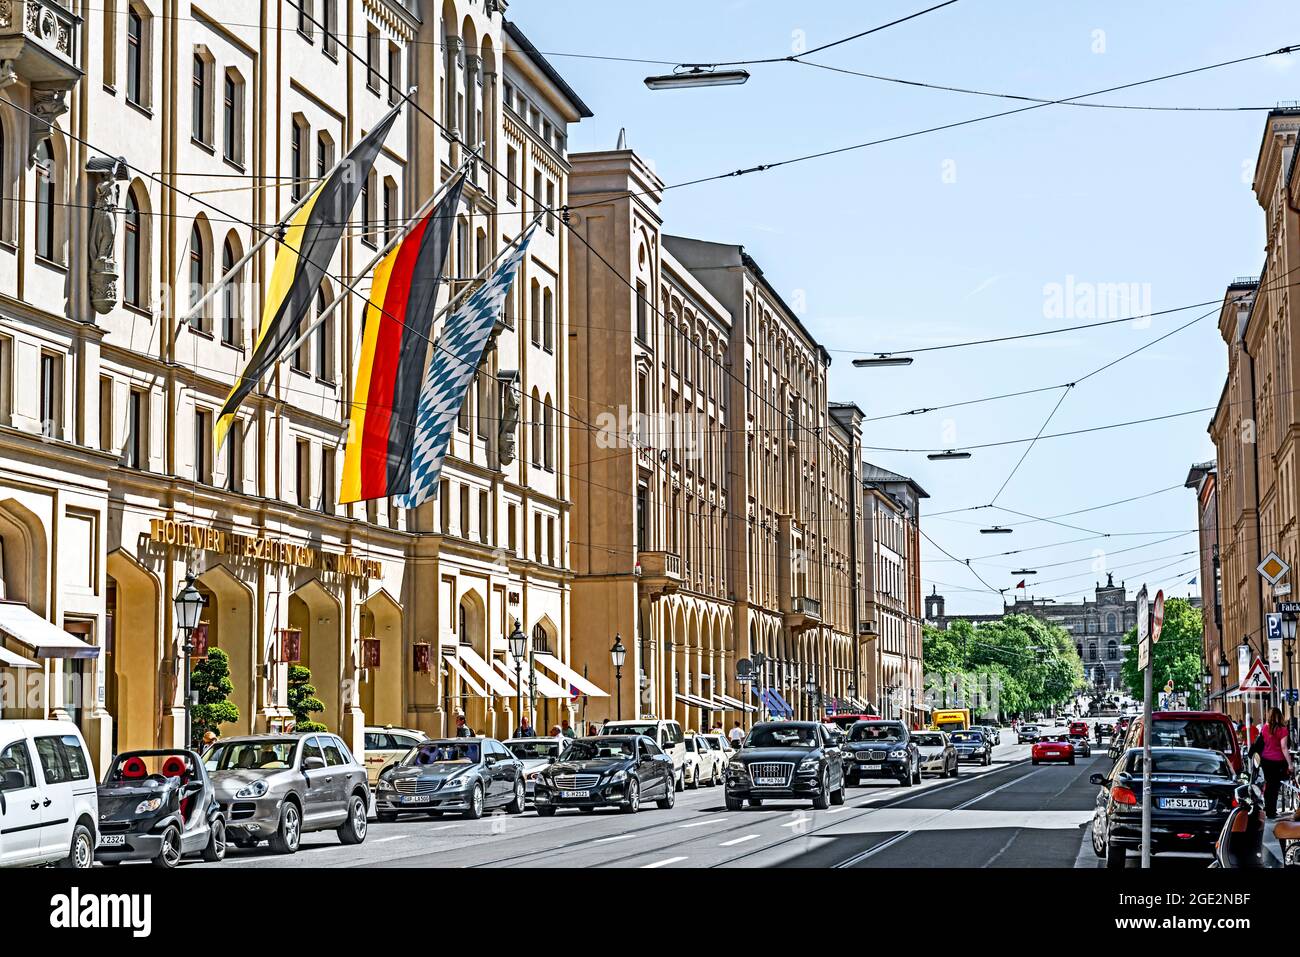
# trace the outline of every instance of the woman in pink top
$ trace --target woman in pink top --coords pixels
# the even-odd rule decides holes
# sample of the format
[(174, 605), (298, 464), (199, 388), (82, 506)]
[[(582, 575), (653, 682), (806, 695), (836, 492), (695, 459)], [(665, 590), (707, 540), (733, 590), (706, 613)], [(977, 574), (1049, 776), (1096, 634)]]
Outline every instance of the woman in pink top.
[(1288, 731), (1279, 708), (1274, 707), (1269, 711), (1266, 723), (1258, 730), (1262, 747), (1260, 755), (1265, 781), (1266, 812), (1269, 819), (1275, 818), (1278, 798), (1284, 778), (1294, 773), (1289, 748)]

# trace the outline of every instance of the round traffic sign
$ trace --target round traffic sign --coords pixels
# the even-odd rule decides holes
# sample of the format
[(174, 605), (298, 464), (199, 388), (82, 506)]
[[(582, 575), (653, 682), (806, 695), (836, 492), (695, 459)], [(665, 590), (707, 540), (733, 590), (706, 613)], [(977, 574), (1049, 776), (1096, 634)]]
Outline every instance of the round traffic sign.
[(1164, 612), (1164, 601), (1163, 590), (1158, 591), (1153, 605), (1152, 620), (1151, 639), (1153, 643), (1158, 642), (1160, 635), (1163, 622)]

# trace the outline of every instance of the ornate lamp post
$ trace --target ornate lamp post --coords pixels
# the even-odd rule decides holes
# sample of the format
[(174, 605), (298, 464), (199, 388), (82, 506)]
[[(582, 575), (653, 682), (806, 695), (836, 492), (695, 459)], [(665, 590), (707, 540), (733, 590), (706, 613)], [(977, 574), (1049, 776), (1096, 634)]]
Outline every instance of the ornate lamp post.
[[(1293, 669), (1293, 658), (1297, 634), (1297, 620), (1293, 615), (1287, 614), (1282, 617), (1282, 634), (1286, 657), (1286, 677), (1283, 683), (1283, 694), (1287, 693), (1296, 683), (1295, 673)], [(1290, 717), (1294, 720), (1296, 713), (1296, 703), (1294, 699), (1288, 699), (1290, 704)]]
[(183, 643), (182, 647), (185, 658), (184, 693), (185, 727), (185, 747), (193, 746), (192, 718), (193, 698), (191, 683), (191, 665), (194, 648), (193, 641), (193, 633), (199, 623), (204, 603), (203, 595), (195, 587), (195, 576), (191, 573), (187, 573), (185, 587), (174, 597), (174, 608), (178, 631)]
[(817, 683), (815, 674), (810, 672), (806, 680), (804, 688), (807, 698), (807, 708), (810, 719), (814, 717), (814, 700), (817, 690)]
[(621, 640), (621, 634), (616, 633), (615, 642), (610, 651), (612, 663), (616, 672), (617, 718), (621, 720), (621, 677), (626, 658), (626, 649)]
[(513, 630), (507, 639), (510, 652), (516, 663), (517, 709), (517, 721), (521, 726), (522, 716), (522, 662), (526, 654), (527, 639), (520, 626), (520, 622), (516, 618)]

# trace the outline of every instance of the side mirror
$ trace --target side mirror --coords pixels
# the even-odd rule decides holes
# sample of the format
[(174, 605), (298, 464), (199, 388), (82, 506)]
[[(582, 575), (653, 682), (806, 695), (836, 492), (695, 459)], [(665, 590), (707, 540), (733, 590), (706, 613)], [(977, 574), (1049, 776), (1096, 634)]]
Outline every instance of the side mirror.
[(306, 771), (321, 769), (325, 768), (325, 762), (323, 758), (318, 756), (309, 756), (303, 760), (303, 770)]
[(6, 770), (0, 780), (0, 790), (7, 791), (23, 790), (27, 785), (26, 779), (23, 773), (18, 770)]
[(186, 795), (190, 796), (201, 793), (203, 789), (203, 784), (199, 781), (192, 781), (186, 785), (183, 790)]
[(549, 755), (547, 759), (547, 764), (553, 764), (557, 763), (557, 757), (553, 755)]
[(1093, 773), (1089, 778), (1090, 784), (1097, 786), (1105, 786), (1107, 783), (1107, 779), (1104, 774), (1098, 773)]

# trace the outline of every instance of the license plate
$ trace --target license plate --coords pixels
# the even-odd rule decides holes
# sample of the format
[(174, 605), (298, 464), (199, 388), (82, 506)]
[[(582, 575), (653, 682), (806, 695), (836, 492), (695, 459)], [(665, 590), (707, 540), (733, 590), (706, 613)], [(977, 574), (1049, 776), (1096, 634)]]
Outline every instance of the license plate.
[(125, 847), (125, 839), (124, 835), (100, 835), (98, 842), (99, 847)]
[(1211, 806), (1211, 801), (1207, 799), (1187, 798), (1159, 798), (1158, 803), (1161, 808), (1183, 810), (1209, 810)]
[(590, 790), (574, 790), (570, 791), (564, 791), (560, 792), (560, 798), (565, 799), (589, 798), (591, 794)]
[(859, 767), (862, 770), (867, 770), (869, 771), (882, 769), (883, 765), (879, 763), (870, 763), (868, 764), (860, 764)]
[(430, 795), (409, 795), (401, 798), (403, 804), (426, 804), (430, 802)]
[(755, 784), (758, 786), (782, 786), (786, 783), (783, 778), (767, 777), (760, 777), (755, 780)]

